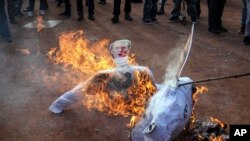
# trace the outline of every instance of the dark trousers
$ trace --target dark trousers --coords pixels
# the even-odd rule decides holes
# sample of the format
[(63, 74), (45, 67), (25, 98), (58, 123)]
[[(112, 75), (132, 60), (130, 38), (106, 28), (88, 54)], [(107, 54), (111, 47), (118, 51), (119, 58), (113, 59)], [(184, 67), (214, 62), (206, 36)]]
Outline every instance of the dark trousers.
[(16, 10), (15, 6), (16, 0), (7, 0), (7, 4), (8, 14), (9, 20), (14, 20), (15, 18)]
[(9, 38), (11, 37), (10, 34), (8, 23), (8, 22), (5, 10), (5, 0), (0, 0), (0, 35), (1, 35), (5, 38)]
[[(83, 16), (83, 0), (77, 0), (77, 8), (78, 16)], [(89, 15), (93, 15), (94, 13), (94, 0), (87, 0), (88, 6), (88, 11)], [(65, 6), (65, 12), (70, 13), (71, 13), (71, 5), (70, 0), (64, 0)]]
[(221, 26), (222, 22), (221, 18), (223, 14), (224, 8), (226, 1), (227, 0), (207, 0), (208, 6), (208, 21), (209, 29), (214, 29), (220, 26)]
[[(187, 8), (187, 12), (189, 16), (192, 16), (197, 17), (197, 13), (196, 8), (197, 0), (185, 0), (186, 2)], [(180, 16), (181, 12), (182, 0), (173, 0), (175, 5), (174, 4), (174, 8), (171, 12), (171, 15), (174, 16)]]
[(200, 0), (197, 0), (196, 7), (197, 12), (197, 16), (200, 17), (201, 11), (200, 4)]
[[(47, 0), (40, 0), (40, 10), (44, 10), (48, 9), (48, 5)], [(29, 11), (34, 11), (35, 1), (36, 0), (29, 0)]]
[(143, 20), (151, 19), (156, 17), (157, 9), (157, 1), (159, 0), (145, 0), (143, 11)]
[[(86, 0), (86, 3), (88, 3), (88, 14), (90, 15), (94, 15), (94, 0)], [(83, 0), (77, 0), (77, 6), (78, 16), (83, 16)]]
[[(121, 0), (114, 0), (114, 4), (113, 15), (115, 16), (119, 16), (120, 14), (120, 12)], [(127, 15), (128, 14), (131, 12), (131, 0), (125, 0), (125, 4), (124, 11)]]

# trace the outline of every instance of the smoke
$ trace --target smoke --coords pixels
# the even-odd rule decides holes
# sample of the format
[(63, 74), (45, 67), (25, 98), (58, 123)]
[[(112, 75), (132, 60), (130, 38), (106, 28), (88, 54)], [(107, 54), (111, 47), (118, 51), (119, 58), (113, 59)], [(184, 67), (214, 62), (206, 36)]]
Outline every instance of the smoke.
[(168, 64), (165, 69), (165, 73), (163, 77), (163, 84), (166, 85), (176, 85), (177, 81), (178, 73), (180, 68), (179, 63), (180, 65), (180, 59), (179, 61), (181, 53), (183, 50), (183, 46), (185, 46), (186, 40), (185, 42), (184, 37), (182, 37), (176, 45), (176, 47), (166, 56), (166, 60), (170, 61), (168, 63)]

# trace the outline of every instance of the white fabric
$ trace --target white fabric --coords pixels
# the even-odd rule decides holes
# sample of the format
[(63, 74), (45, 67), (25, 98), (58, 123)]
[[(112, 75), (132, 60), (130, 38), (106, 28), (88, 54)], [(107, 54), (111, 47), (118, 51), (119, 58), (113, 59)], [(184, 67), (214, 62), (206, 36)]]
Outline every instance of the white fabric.
[[(190, 85), (186, 85), (175, 88), (171, 87), (167, 85), (163, 86), (159, 86), (162, 88), (154, 95), (153, 95), (146, 110), (145, 114), (137, 124), (132, 130), (131, 136), (133, 141), (170, 141), (174, 139), (184, 128), (190, 117), (192, 112), (192, 88), (191, 83)], [(179, 84), (189, 82), (193, 81), (189, 78), (185, 77), (179, 79)]]

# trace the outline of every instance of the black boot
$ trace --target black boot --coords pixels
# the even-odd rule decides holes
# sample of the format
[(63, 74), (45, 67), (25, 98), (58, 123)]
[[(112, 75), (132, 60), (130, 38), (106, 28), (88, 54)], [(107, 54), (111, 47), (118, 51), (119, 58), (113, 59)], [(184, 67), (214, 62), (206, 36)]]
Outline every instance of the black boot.
[(250, 45), (250, 36), (245, 36), (243, 41), (244, 45)]
[(238, 29), (238, 34), (245, 34), (245, 24), (241, 24), (241, 26), (239, 30)]
[(59, 14), (60, 16), (71, 17), (71, 12), (67, 11), (63, 11), (65, 12)]
[(79, 15), (77, 19), (77, 21), (83, 21), (84, 20), (84, 16), (83, 15)]
[(118, 16), (115, 16), (110, 20), (115, 24), (119, 22), (119, 17)]
[(125, 20), (129, 21), (133, 21), (133, 19), (128, 12), (127, 14), (126, 12), (125, 16)]
[(88, 17), (89, 20), (94, 21), (95, 19), (93, 14), (89, 14)]

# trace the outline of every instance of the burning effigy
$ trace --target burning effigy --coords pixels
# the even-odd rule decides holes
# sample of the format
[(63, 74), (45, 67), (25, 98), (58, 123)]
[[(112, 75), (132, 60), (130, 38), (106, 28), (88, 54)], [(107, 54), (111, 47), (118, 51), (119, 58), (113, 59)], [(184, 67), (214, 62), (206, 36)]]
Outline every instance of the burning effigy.
[[(132, 141), (170, 141), (176, 138), (189, 122), (192, 115), (194, 100), (193, 96), (194, 90), (191, 79), (187, 77), (179, 77), (184, 66), (191, 48), (194, 25), (192, 31), (184, 48), (181, 52), (178, 61), (175, 65), (175, 71), (168, 76), (166, 81), (162, 84), (156, 84), (152, 73), (150, 69), (146, 67), (137, 65), (134, 59), (128, 56), (132, 45), (130, 41), (126, 39), (116, 41), (111, 44), (108, 51), (107, 48), (108, 40), (104, 39), (91, 45), (84, 35), (82, 31), (67, 33), (71, 36), (61, 36), (60, 49), (53, 48), (48, 54), (50, 59), (58, 63), (63, 63), (66, 67), (70, 66), (79, 70), (89, 78), (83, 80), (75, 87), (69, 91), (65, 92), (50, 105), (49, 110), (54, 113), (61, 113), (66, 107), (79, 101), (90, 110), (95, 109), (106, 114), (115, 116), (119, 115), (132, 118), (127, 126), (129, 127), (131, 132), (130, 137)], [(74, 41), (71, 47), (67, 43)]]

